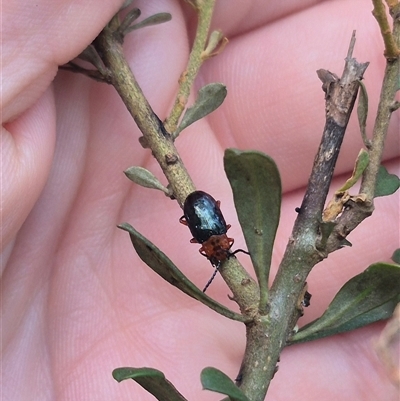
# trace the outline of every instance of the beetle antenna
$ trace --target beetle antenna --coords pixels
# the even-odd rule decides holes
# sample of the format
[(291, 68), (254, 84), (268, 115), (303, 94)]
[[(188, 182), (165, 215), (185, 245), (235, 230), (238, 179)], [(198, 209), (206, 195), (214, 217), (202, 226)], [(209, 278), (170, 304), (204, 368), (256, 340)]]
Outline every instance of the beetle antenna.
[(232, 256), (239, 252), (246, 253), (244, 254), (250, 255), (250, 254), (249, 252), (242, 249), (238, 249), (233, 252), (229, 254), (231, 255), (229, 256)]
[(220, 262), (215, 266), (215, 270), (212, 276), (209, 280), (205, 286), (203, 290), (203, 293), (205, 293), (205, 292), (210, 285), (214, 279), (218, 271), (220, 266)]

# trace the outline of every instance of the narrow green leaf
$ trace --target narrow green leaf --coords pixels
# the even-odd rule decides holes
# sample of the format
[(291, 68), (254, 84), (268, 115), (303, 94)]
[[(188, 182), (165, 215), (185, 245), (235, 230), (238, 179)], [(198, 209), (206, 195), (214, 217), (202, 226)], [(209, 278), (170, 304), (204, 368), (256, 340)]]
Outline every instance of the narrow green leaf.
[(182, 130), (186, 128), (193, 123), (198, 120), (204, 117), (212, 112), (220, 106), (224, 100), (227, 94), (226, 86), (220, 83), (211, 83), (201, 88), (198, 93), (197, 98), (194, 105), (186, 110), (186, 111), (179, 126), (173, 136), (176, 138)]
[(246, 321), (243, 316), (232, 311), (209, 297), (197, 287), (180, 271), (166, 255), (152, 243), (138, 232), (128, 223), (123, 223), (117, 226), (123, 230), (129, 233), (133, 245), (139, 257), (155, 272), (165, 280), (191, 297), (199, 301), (218, 313), (228, 318), (242, 322)]
[(164, 192), (165, 194), (170, 195), (169, 190), (164, 186), (161, 183), (150, 171), (144, 168), (137, 166), (133, 166), (124, 171), (124, 172), (128, 179), (137, 184), (148, 188), (160, 190)]
[(134, 30), (150, 26), (159, 24), (170, 21), (172, 17), (170, 13), (162, 12), (164, 13), (159, 13), (151, 16), (136, 24), (131, 25), (125, 29), (124, 33), (126, 34)]
[(232, 401), (249, 401), (247, 397), (244, 394), (235, 384), (229, 377), (219, 370), (215, 368), (211, 367), (207, 367), (202, 370), (201, 375), (201, 382), (204, 390), (208, 390), (219, 393), (229, 396)]
[(268, 281), (271, 262), (273, 245), (279, 221), (281, 202), (281, 182), (279, 172), (275, 163), (269, 156), (257, 151), (241, 151), (234, 149), (226, 149), (224, 157), (224, 168), (233, 191), (234, 201), (238, 216), (260, 287), (260, 312), (264, 312), (267, 304), (268, 292)]
[(229, 42), (229, 40), (223, 35), (222, 31), (218, 30), (214, 30), (209, 36), (208, 42), (206, 46), (201, 55), (203, 61), (204, 61), (221, 53)]
[(400, 300), (400, 266), (386, 263), (377, 263), (370, 266), (362, 273), (349, 280), (339, 291), (323, 315), (319, 318), (308, 324), (302, 328), (291, 338), (290, 343), (309, 341), (352, 330), (383, 319), (389, 318), (393, 312), (396, 305)]
[(128, 12), (125, 16), (118, 29), (123, 36), (125, 36), (125, 34), (129, 32), (129, 29), (131, 25), (134, 21), (140, 17), (141, 13), (140, 9), (134, 8)]
[(136, 368), (124, 367), (115, 369), (112, 373), (114, 379), (119, 382), (124, 380), (131, 379), (135, 381), (147, 391), (160, 401), (184, 401), (186, 400), (171, 383), (167, 380), (162, 372), (151, 368)]
[(394, 174), (389, 174), (386, 168), (382, 164), (379, 168), (376, 184), (375, 191), (375, 197), (386, 196), (390, 195), (396, 192), (400, 186), (400, 179)]
[(95, 47), (91, 44), (90, 44), (79, 54), (77, 58), (88, 62), (92, 64), (102, 75), (106, 75), (107, 71), (104, 65), (103, 61), (99, 55)]
[(368, 96), (366, 88), (363, 82), (359, 80), (359, 96), (357, 110), (358, 120), (362, 138), (364, 143), (368, 149), (370, 145), (370, 141), (367, 137), (366, 130), (366, 122), (368, 114)]
[(400, 248), (398, 249), (396, 249), (393, 254), (391, 258), (395, 263), (400, 265)]
[(327, 241), (329, 237), (333, 231), (337, 223), (333, 221), (326, 221), (328, 222), (321, 221), (319, 227), (320, 227), (321, 237), (320, 241), (317, 245), (317, 249), (325, 249)]
[(339, 241), (340, 247), (341, 248), (346, 247), (344, 246), (352, 247), (352, 243), (345, 238)]
[(211, 54), (216, 48), (219, 44), (221, 40), (222, 40), (224, 36), (221, 30), (215, 30), (213, 31), (212, 31), (209, 37), (206, 49), (205, 50), (206, 53)]
[(390, 111), (393, 112), (399, 109), (400, 107), (400, 101), (394, 101), (392, 107), (391, 105)]
[(352, 175), (346, 182), (338, 191), (339, 192), (343, 192), (349, 189), (356, 184), (359, 179), (368, 165), (369, 161), (369, 155), (367, 151), (363, 149), (361, 149), (357, 157), (355, 165), (353, 171)]

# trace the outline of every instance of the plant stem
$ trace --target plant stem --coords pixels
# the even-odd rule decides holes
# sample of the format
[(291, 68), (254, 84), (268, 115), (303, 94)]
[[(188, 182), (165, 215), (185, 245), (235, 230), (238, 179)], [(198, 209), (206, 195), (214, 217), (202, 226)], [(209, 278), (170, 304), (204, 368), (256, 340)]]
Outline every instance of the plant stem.
[[(194, 191), (195, 187), (184, 165), (174, 144), (172, 136), (168, 133), (163, 124), (154, 112), (149, 104), (135, 78), (124, 56), (120, 38), (116, 34), (119, 20), (116, 16), (94, 41), (94, 45), (100, 56), (108, 75), (103, 79), (114, 86), (142, 133), (147, 146), (151, 149), (152, 153), (160, 165), (178, 202), (182, 206), (188, 194)], [(231, 258), (222, 264), (220, 271), (234, 295), (234, 299), (245, 316), (253, 316), (259, 301), (258, 296), (258, 286), (236, 258)], [(210, 8), (214, 1), (206, 0), (200, 10), (205, 10), (204, 19), (210, 21), (212, 8)], [(191, 71), (198, 70), (199, 64), (197, 69), (193, 67)], [(198, 58), (197, 62), (201, 64)]]
[[(376, 183), (376, 178), (381, 161), (386, 137), (393, 108), (395, 101), (395, 96), (398, 89), (400, 77), (400, 52), (397, 50), (397, 57), (393, 58), (387, 58), (385, 73), (382, 85), (376, 120), (374, 125), (371, 146), (369, 151), (370, 161), (364, 174), (361, 186), (360, 193), (366, 194), (368, 199), (373, 200)], [(400, 49), (400, 6), (398, 3), (397, 7), (398, 11), (394, 16), (393, 27), (393, 34), (390, 33), (394, 46)], [(380, 1), (374, 0), (374, 4)], [(377, 17), (379, 24), (381, 22)]]
[(388, 131), (390, 119), (396, 91), (396, 87), (398, 83), (400, 68), (399, 58), (396, 60), (387, 62), (386, 68), (381, 91), (381, 96), (378, 108), (377, 115), (374, 126), (371, 144), (369, 151), (370, 160), (364, 174), (360, 190), (360, 193), (365, 194), (368, 199), (373, 199), (376, 183), (377, 174), (382, 158), (386, 136)]
[[(396, 44), (396, 42), (392, 34), (388, 20), (385, 7), (382, 0), (372, 0), (374, 7), (372, 13), (376, 19), (381, 30), (382, 37), (384, 41), (385, 45), (385, 57), (389, 60), (398, 58), (400, 53), (399, 47), (399, 43)], [(395, 5), (391, 6), (391, 11), (394, 11)], [(397, 2), (397, 8), (399, 8), (399, 4)]]
[(181, 206), (181, 208), (188, 194), (194, 191), (195, 187), (182, 162), (171, 136), (165, 129), (162, 123), (149, 104), (135, 78), (124, 56), (121, 43), (117, 40), (113, 34), (113, 29), (107, 26), (95, 40), (94, 44), (96, 48), (101, 56), (105, 66), (109, 72), (108, 80), (115, 88), (144, 136), (146, 144), (152, 151), (164, 173), (171, 187), (173, 194)]
[[(360, 200), (351, 200), (347, 203), (342, 215), (337, 218), (334, 232), (328, 239), (326, 251), (331, 252), (341, 247), (340, 240), (344, 238), (352, 231), (367, 217), (373, 212), (373, 201), (378, 170), (381, 163), (384, 145), (389, 125), (391, 115), (395, 107), (395, 96), (398, 86), (400, 71), (400, 56), (398, 55), (396, 59), (388, 58), (381, 90), (380, 100), (372, 136), (371, 145), (368, 150), (369, 154), (369, 163), (363, 174), (360, 190)], [(390, 10), (393, 15), (393, 38), (397, 47), (400, 47), (400, 4), (398, 4)]]
[(351, 57), (355, 39), (353, 35), (343, 73), (340, 79), (327, 71), (321, 70), (319, 75), (324, 84), (323, 88), (326, 93), (326, 123), (318, 152), (316, 156), (305, 195), (282, 261), (270, 291), (268, 315), (255, 319), (253, 324), (247, 326), (248, 342), (239, 377), (241, 378), (240, 387), (252, 401), (263, 401), (269, 384), (274, 375), (280, 354), (298, 319), (302, 314), (301, 298), (304, 293), (306, 279), (313, 266), (328, 255), (316, 247), (320, 233), (322, 213), (345, 131), (354, 105), (358, 89), (358, 84), (369, 63), (359, 63)]
[(186, 106), (194, 81), (203, 62), (202, 54), (206, 46), (210, 26), (215, 2), (215, 0), (203, 0), (197, 2), (198, 6), (197, 8), (198, 22), (196, 33), (186, 69), (181, 75), (179, 85), (179, 90), (174, 105), (170, 114), (165, 123), (165, 127), (168, 132), (172, 133), (176, 130), (178, 122)]
[(160, 165), (171, 187), (173, 196), (177, 199), (178, 203), (182, 206), (188, 194), (194, 191), (195, 187), (179, 155), (170, 132), (175, 130), (179, 119), (185, 107), (194, 80), (202, 63), (201, 56), (206, 44), (215, 0), (205, 0), (194, 3), (197, 7), (199, 22), (195, 40), (186, 71), (181, 76), (179, 91), (172, 111), (166, 123), (162, 123), (149, 104), (126, 61), (123, 52), (121, 39), (117, 34), (120, 23), (116, 15), (95, 40), (93, 44), (100, 55), (108, 74), (106, 81), (114, 86), (143, 134), (143, 144), (151, 149), (154, 156)]

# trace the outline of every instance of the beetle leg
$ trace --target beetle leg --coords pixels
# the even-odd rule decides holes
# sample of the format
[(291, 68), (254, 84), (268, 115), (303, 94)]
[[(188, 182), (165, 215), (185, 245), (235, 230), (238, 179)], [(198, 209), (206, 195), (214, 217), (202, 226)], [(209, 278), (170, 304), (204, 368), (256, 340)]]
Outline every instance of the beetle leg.
[(226, 230), (228, 230), (231, 226), (232, 225), (228, 224), (226, 226)]
[(208, 258), (207, 254), (206, 254), (204, 249), (203, 246), (199, 249), (199, 253), (203, 256), (207, 258)]
[(194, 238), (193, 237), (190, 241), (190, 243), (200, 243)]
[(188, 226), (188, 224), (185, 217), (183, 215), (179, 220), (180, 223), (186, 226)]

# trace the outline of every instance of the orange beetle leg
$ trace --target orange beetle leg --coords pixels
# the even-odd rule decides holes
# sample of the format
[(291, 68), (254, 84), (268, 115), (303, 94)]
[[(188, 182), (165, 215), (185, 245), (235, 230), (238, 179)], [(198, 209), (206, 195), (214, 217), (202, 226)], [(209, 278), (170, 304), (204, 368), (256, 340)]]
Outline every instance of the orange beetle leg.
[(186, 226), (188, 226), (188, 224), (184, 216), (182, 216), (179, 220), (180, 223)]

